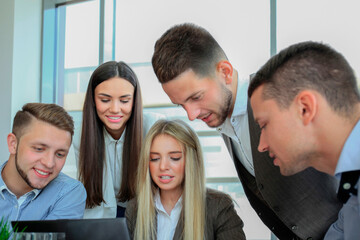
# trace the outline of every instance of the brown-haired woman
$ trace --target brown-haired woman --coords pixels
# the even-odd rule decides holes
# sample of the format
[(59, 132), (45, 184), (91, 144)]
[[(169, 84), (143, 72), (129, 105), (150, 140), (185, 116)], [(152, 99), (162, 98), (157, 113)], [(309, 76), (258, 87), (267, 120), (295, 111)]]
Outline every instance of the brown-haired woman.
[(143, 137), (154, 122), (162, 116), (154, 114), (143, 114), (141, 93), (138, 80), (132, 69), (123, 62), (110, 61), (101, 65), (93, 72), (88, 85), (84, 104), (81, 137), (79, 141), (74, 141), (75, 154), (78, 161), (79, 180), (83, 183), (87, 191), (86, 208), (84, 218), (112, 218), (124, 216), (126, 202), (135, 196), (135, 177), (138, 164), (138, 159)]

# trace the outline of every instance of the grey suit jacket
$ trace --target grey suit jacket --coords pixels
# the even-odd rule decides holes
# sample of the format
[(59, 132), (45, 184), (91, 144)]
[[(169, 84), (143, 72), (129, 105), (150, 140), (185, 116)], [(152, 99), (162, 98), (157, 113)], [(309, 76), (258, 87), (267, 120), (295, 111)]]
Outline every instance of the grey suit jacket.
[[(205, 228), (206, 240), (241, 240), (246, 239), (243, 230), (243, 223), (242, 221), (235, 211), (233, 202), (231, 198), (227, 195), (221, 192), (211, 189), (207, 189), (206, 198), (206, 222)], [(131, 239), (133, 239), (133, 235), (136, 223), (136, 214), (137, 212), (136, 199), (132, 199), (132, 200), (128, 202), (125, 215), (126, 217)], [(174, 234), (173, 240), (178, 240), (183, 239), (182, 232), (184, 225), (181, 215)]]
[(337, 182), (333, 177), (310, 168), (292, 176), (282, 176), (278, 167), (273, 165), (273, 160), (269, 157), (268, 153), (261, 153), (257, 150), (260, 134), (260, 129), (254, 121), (250, 104), (248, 104), (248, 111), (250, 138), (251, 143), (254, 168), (256, 178), (249, 174), (237, 158), (233, 150), (231, 139), (223, 134), (223, 138), (233, 160), (246, 194), (252, 206), (258, 214), (261, 219), (278, 238), (286, 240), (293, 239), (322, 239), (330, 225), (337, 219), (337, 215), (342, 205), (336, 198)]

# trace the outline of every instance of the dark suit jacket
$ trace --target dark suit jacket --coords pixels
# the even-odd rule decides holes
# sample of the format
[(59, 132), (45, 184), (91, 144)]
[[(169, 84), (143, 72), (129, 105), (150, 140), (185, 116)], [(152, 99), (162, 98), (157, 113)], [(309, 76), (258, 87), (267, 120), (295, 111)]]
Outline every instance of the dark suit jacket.
[(273, 233), (280, 239), (288, 240), (295, 239), (322, 239), (330, 225), (337, 219), (337, 215), (342, 205), (336, 198), (337, 182), (333, 177), (310, 168), (295, 175), (286, 177), (281, 175), (278, 167), (273, 165), (273, 161), (269, 156), (267, 152), (263, 153), (258, 152), (257, 148), (259, 141), (260, 133), (260, 129), (254, 121), (250, 104), (248, 104), (248, 113), (250, 137), (255, 175), (256, 179), (245, 169), (233, 151), (232, 140), (223, 134), (223, 138), (233, 160), (237, 171), (245, 192), (252, 206), (262, 220)]
[[(206, 200), (206, 219), (205, 228), (206, 240), (241, 240), (246, 239), (243, 230), (243, 223), (242, 221), (235, 211), (233, 202), (231, 198), (227, 195), (221, 192), (211, 189), (207, 189)], [(136, 223), (136, 216), (137, 212), (136, 199), (132, 199), (132, 200), (128, 202), (125, 215), (126, 217), (131, 239), (133, 239), (133, 235)], [(173, 239), (178, 240), (183, 239), (182, 235), (183, 225), (183, 220), (180, 216), (174, 235)]]

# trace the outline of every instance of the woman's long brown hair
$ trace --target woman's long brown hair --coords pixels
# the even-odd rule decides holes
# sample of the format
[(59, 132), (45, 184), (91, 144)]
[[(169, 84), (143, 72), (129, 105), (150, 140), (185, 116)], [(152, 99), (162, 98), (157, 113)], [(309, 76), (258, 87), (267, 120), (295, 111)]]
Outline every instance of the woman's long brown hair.
[(135, 181), (138, 164), (139, 154), (142, 142), (143, 130), (142, 100), (140, 88), (138, 80), (134, 72), (128, 65), (123, 62), (110, 61), (101, 65), (93, 72), (88, 85), (83, 108), (83, 115), (79, 159), (79, 179), (84, 185), (87, 192), (86, 208), (92, 208), (99, 205), (104, 202), (103, 189), (103, 171), (105, 164), (105, 148), (103, 130), (103, 124), (97, 114), (94, 98), (94, 93), (96, 86), (109, 79), (115, 77), (120, 77), (130, 82), (134, 87), (134, 93), (132, 113), (126, 124), (125, 138), (123, 146), (122, 163), (122, 170), (117, 174), (121, 174), (121, 186), (116, 198), (122, 202), (126, 201), (134, 197), (135, 193)]

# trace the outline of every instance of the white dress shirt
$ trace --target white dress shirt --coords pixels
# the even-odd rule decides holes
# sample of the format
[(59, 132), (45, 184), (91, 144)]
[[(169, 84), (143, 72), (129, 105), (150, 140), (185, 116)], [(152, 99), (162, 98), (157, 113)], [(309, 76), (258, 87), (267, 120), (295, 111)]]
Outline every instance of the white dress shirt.
[(233, 112), (230, 118), (226, 118), (225, 122), (217, 129), (220, 133), (225, 135), (231, 138), (232, 142), (232, 146), (234, 150), (236, 155), (242, 164), (247, 170), (251, 174), (255, 177), (252, 154), (248, 121), (247, 107), (247, 103), (248, 99), (247, 94), (248, 84), (249, 84), (248, 80), (242, 80), (238, 79), (236, 97)]
[(156, 210), (157, 212), (157, 240), (169, 240), (173, 239), (173, 238), (179, 218), (181, 213), (182, 207), (182, 196), (180, 197), (169, 215), (164, 208), (161, 202), (159, 191), (158, 190), (154, 197)]

